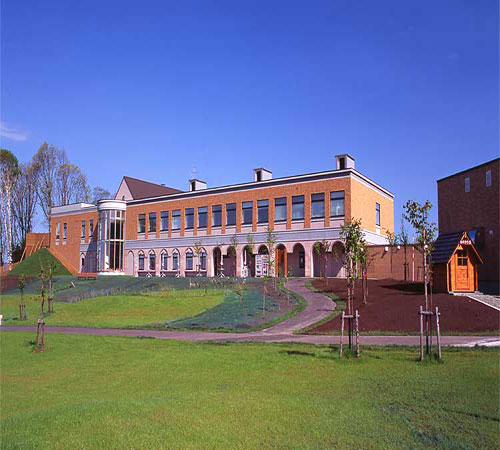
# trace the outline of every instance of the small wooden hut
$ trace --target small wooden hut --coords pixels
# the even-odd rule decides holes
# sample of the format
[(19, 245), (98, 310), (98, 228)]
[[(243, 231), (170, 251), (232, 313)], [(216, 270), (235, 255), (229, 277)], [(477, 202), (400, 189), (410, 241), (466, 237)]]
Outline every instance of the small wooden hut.
[(434, 244), (434, 248), (431, 253), (432, 260), (433, 282), (434, 290), (442, 292), (473, 292), (477, 290), (478, 286), (478, 265), (483, 263), (483, 261), (467, 232), (457, 232), (448, 234), (440, 235)]

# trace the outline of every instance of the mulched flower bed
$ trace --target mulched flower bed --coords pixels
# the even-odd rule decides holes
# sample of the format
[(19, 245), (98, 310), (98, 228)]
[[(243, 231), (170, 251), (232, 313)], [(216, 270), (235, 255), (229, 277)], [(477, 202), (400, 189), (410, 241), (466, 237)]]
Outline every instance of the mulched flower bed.
[[(419, 332), (419, 318), (418, 314), (419, 306), (425, 303), (422, 284), (414, 283), (407, 283), (390, 279), (368, 280), (368, 305), (362, 305), (362, 299), (361, 282), (356, 287), (356, 297), (354, 303), (360, 314), (360, 331), (378, 331)], [(496, 335), (500, 329), (500, 313), (494, 309), (469, 298), (442, 293), (432, 293), (433, 307), (437, 306), (441, 314), (440, 319), (442, 333), (457, 332), (465, 332), (470, 333), (491, 331)], [(328, 279), (328, 291), (332, 291), (342, 299), (346, 299), (346, 279)], [(340, 315), (314, 329), (309, 332), (316, 334), (340, 329)], [(324, 291), (324, 281), (318, 279), (313, 281), (313, 287)]]

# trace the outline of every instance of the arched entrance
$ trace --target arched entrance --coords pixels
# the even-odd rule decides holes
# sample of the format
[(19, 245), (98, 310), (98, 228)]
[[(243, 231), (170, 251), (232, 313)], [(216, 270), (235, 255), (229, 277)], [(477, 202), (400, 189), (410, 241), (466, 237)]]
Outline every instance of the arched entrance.
[(305, 250), (302, 244), (296, 243), (293, 248), (293, 252), (288, 255), (288, 265), (290, 269), (292, 277), (305, 277)]
[(246, 245), (243, 250), (242, 259), (242, 277), (255, 277), (255, 257), (253, 253), (253, 249), (248, 245)]
[(323, 250), (323, 246), (321, 242), (316, 242), (313, 246), (312, 250), (313, 256), (313, 266), (312, 264), (313, 272), (313, 277), (320, 277), (324, 276), (324, 267)]
[(222, 265), (221, 267), (222, 261), (222, 255), (221, 250), (218, 246), (213, 249), (213, 256), (214, 272), (214, 276), (221, 276), (222, 272)]
[(328, 270), (328, 277), (345, 277), (344, 256), (343, 245), (339, 240), (332, 245), (331, 251), (329, 255)]
[(288, 266), (287, 265), (287, 252), (286, 248), (283, 244), (279, 244), (276, 248), (276, 275), (279, 277), (283, 277), (287, 275)]
[(233, 246), (228, 246), (226, 254), (223, 258), (223, 272), (225, 276), (230, 277), (236, 277), (236, 248)]

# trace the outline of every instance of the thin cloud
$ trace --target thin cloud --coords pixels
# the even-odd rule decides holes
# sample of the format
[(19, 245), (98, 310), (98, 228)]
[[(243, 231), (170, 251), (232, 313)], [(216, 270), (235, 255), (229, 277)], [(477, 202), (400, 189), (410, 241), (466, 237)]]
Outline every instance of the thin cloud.
[(0, 137), (3, 138), (14, 141), (26, 141), (28, 138), (28, 134), (26, 131), (9, 127), (4, 121), (0, 121)]

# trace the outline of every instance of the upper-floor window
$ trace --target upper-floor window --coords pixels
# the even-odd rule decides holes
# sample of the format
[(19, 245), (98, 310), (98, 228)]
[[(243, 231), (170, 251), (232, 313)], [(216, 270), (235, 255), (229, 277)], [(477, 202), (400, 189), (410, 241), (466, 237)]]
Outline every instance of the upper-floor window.
[(470, 192), (470, 179), (471, 178), (467, 177), (465, 179), (465, 191), (466, 193)]
[(82, 221), (81, 224), (81, 239), (85, 239), (86, 235), (86, 221)]
[(149, 213), (149, 232), (156, 232), (157, 220), (157, 216), (156, 212), (152, 212), (154, 213)]
[(186, 208), (185, 211), (185, 229), (193, 229), (194, 227), (194, 208)]
[(57, 223), (56, 226), (56, 240), (59, 240), (60, 238), (60, 223)]
[(193, 270), (193, 254), (191, 250), (188, 250), (186, 253), (186, 270)]
[(287, 220), (287, 201), (286, 197), (282, 197), (284, 198), (276, 198), (275, 201), (275, 222), (283, 222)]
[(63, 239), (66, 240), (67, 238), (67, 223), (64, 223), (63, 226)]
[(258, 200), (257, 204), (258, 210), (258, 223), (268, 223), (268, 209), (269, 201), (267, 200)]
[(253, 202), (249, 201), (251, 202), (243, 202), (242, 205), (242, 223), (245, 224), (252, 224), (253, 208)]
[(304, 220), (304, 196), (302, 195), (300, 196), (293, 196), (292, 199), (292, 220)]
[(237, 204), (233, 203), (231, 204), (227, 204), (226, 207), (226, 225), (230, 226), (236, 224), (236, 205)]
[(316, 194), (312, 194), (311, 197), (311, 218), (315, 219), (316, 218), (324, 218), (324, 197), (325, 197), (324, 193), (320, 193)]
[(207, 226), (207, 207), (199, 207), (198, 210), (198, 228), (206, 228)]
[(145, 214), (139, 214), (138, 219), (138, 233), (144, 233), (146, 228), (145, 219)]
[(169, 212), (167, 211), (162, 211), (161, 214), (161, 231), (168, 231)]
[(172, 213), (172, 230), (180, 230), (181, 221), (180, 216), (181, 213), (180, 210), (174, 210)]
[(492, 179), (491, 170), (487, 170), (486, 173), (486, 187), (490, 187), (492, 184)]
[(92, 238), (93, 232), (93, 220), (90, 220), (89, 223), (89, 238)]
[(221, 226), (222, 218), (222, 206), (220, 205), (216, 205), (212, 206), (212, 227), (219, 227)]
[(331, 192), (330, 199), (330, 211), (331, 217), (341, 217), (345, 215), (345, 195), (344, 191), (339, 191), (337, 192)]
[(378, 203), (376, 203), (376, 225), (379, 226), (380, 226), (380, 204)]

